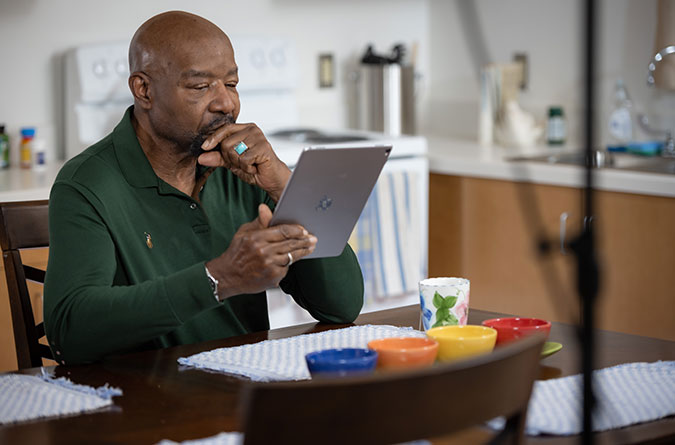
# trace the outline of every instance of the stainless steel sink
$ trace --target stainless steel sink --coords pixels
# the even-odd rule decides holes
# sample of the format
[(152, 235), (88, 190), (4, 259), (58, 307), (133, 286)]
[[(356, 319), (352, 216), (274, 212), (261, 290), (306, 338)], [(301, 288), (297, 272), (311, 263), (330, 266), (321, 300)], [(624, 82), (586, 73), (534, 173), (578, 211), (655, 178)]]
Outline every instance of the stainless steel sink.
[[(596, 168), (637, 171), (662, 174), (675, 174), (675, 158), (669, 158), (657, 156), (653, 157), (648, 157), (622, 153), (611, 153), (603, 151), (594, 151), (591, 157), (591, 165)], [(509, 159), (512, 161), (523, 162), (535, 162), (555, 164), (585, 166), (587, 164), (585, 152), (565, 152), (543, 155), (518, 157)]]
[(626, 167), (625, 169), (645, 172), (665, 174), (670, 174), (675, 175), (675, 158), (665, 158), (658, 157), (646, 159), (644, 162), (635, 165), (631, 167)]

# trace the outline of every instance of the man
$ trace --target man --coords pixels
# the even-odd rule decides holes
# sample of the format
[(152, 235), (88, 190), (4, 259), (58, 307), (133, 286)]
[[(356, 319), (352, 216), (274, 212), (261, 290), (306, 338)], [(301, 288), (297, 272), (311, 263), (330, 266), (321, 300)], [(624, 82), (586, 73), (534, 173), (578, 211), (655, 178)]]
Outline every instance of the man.
[(216, 339), (269, 328), (265, 289), (278, 285), (321, 322), (344, 323), (353, 321), (363, 305), (363, 281), (357, 261), (349, 245), (338, 258), (298, 260), (312, 252), (318, 240), (299, 225), (269, 226), (271, 211), (289, 179), (290, 170), (278, 159), (260, 129), (253, 124), (235, 124), (240, 105), (237, 91), (238, 73), (230, 40), (218, 27), (203, 18), (183, 12), (167, 12), (151, 18), (138, 29), (129, 47), (130, 86), (135, 102), (111, 134), (65, 164), (57, 178), (50, 196), (50, 255), (45, 287), (44, 315), (48, 340), (58, 362), (66, 364), (92, 362), (113, 354)]

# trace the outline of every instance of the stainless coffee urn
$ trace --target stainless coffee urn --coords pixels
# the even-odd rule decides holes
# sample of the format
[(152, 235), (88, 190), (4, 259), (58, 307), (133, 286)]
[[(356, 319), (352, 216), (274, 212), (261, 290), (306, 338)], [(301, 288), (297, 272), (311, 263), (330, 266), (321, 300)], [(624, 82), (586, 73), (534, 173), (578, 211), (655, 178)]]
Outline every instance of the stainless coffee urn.
[(358, 116), (358, 129), (381, 132), (394, 136), (402, 134), (415, 134), (415, 118), (414, 85), (415, 78), (414, 67), (403, 62), (405, 52), (403, 45), (395, 45), (390, 56), (375, 55), (372, 46), (368, 46), (360, 64), (357, 78)]

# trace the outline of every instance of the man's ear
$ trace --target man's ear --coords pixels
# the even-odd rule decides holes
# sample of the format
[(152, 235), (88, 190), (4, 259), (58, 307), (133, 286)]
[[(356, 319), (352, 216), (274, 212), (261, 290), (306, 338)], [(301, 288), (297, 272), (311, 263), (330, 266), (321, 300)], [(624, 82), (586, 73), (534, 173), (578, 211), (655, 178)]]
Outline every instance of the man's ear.
[(129, 86), (136, 104), (145, 109), (151, 109), (152, 99), (149, 86), (150, 78), (143, 72), (138, 71), (131, 74), (129, 78)]

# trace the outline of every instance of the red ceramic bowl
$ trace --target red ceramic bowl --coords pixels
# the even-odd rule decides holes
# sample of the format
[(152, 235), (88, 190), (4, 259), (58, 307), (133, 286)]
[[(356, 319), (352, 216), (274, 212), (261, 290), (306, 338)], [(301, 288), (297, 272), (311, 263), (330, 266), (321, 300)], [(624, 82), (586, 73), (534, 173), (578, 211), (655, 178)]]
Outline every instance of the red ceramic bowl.
[(496, 344), (501, 345), (538, 332), (545, 334), (547, 339), (551, 328), (550, 322), (541, 319), (531, 318), (509, 317), (511, 318), (499, 318), (482, 321), (482, 325), (493, 328), (497, 331), (497, 339)]

